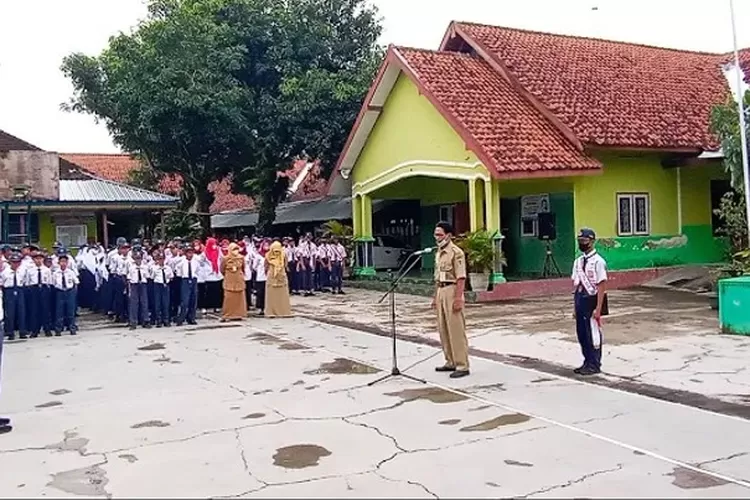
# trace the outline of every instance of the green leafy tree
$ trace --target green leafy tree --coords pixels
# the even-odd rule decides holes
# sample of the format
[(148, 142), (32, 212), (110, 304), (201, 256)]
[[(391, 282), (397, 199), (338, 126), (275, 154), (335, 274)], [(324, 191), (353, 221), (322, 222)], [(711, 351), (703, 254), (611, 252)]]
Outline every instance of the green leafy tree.
[(363, 0), (149, 0), (149, 15), (133, 32), (113, 37), (102, 54), (93, 57), (77, 53), (64, 58), (62, 70), (74, 85), (74, 95), (64, 109), (92, 114), (105, 123), (114, 139), (125, 151), (139, 154), (157, 172), (179, 175), (206, 232), (210, 225), (208, 212), (214, 196), (207, 190), (209, 182), (230, 176), (236, 192), (248, 193), (260, 203), (261, 227), (273, 222), (276, 205), (284, 198), (288, 181), (276, 175), (299, 157), (319, 159), (328, 172), (339, 153), (381, 56), (376, 42), (381, 30), (376, 11)]
[[(711, 129), (719, 137), (724, 157), (724, 166), (729, 175), (734, 192), (728, 193), (722, 197), (720, 208), (714, 211), (722, 221), (721, 232), (729, 238), (731, 255), (734, 256), (748, 248), (747, 215), (744, 194), (744, 178), (740, 132), (740, 122), (737, 104), (732, 98), (725, 103), (714, 108), (711, 115)], [(750, 93), (745, 93), (745, 109), (749, 109), (750, 103)]]

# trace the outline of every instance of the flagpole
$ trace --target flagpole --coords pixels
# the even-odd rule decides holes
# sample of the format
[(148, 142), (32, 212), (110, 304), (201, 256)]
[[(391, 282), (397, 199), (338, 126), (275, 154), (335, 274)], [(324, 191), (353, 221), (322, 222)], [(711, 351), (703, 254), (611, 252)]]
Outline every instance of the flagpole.
[(732, 27), (733, 45), (735, 68), (738, 108), (740, 124), (740, 133), (742, 153), (744, 188), (748, 234), (748, 242), (750, 245), (750, 169), (748, 159), (748, 151), (746, 127), (746, 122), (744, 106), (744, 95), (742, 91), (742, 81), (744, 72), (740, 65), (737, 41), (737, 36), (735, 18), (734, 4), (733, 0), (729, 0), (730, 11)]

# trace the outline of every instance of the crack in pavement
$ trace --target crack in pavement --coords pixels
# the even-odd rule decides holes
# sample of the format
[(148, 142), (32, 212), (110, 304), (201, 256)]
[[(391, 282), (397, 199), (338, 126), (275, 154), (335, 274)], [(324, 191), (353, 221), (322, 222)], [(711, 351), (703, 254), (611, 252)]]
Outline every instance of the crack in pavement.
[(438, 500), (440, 497), (429, 489), (423, 484), (419, 482), (408, 480), (399, 480), (391, 478), (386, 476), (382, 473), (377, 470), (373, 472), (379, 477), (389, 482), (404, 483), (421, 488), (426, 493), (430, 496)]
[(537, 495), (560, 489), (564, 489), (576, 484), (579, 484), (593, 477), (600, 475), (618, 471), (622, 469), (624, 465), (619, 463), (616, 467), (597, 471), (584, 475), (576, 479), (571, 480), (564, 483), (555, 485), (541, 489), (533, 491), (524, 495), (515, 496), (515, 498), (527, 498), (534, 495)]
[(584, 420), (576, 421), (572, 422), (571, 425), (575, 425), (591, 423), (597, 421), (601, 421), (612, 420), (621, 416), (627, 415), (627, 412), (618, 412), (612, 415), (604, 417), (597, 417)]
[(731, 459), (742, 457), (750, 454), (750, 452), (738, 452), (727, 456), (701, 462), (694, 465), (697, 467), (701, 467), (705, 465), (726, 461), (733, 460)]

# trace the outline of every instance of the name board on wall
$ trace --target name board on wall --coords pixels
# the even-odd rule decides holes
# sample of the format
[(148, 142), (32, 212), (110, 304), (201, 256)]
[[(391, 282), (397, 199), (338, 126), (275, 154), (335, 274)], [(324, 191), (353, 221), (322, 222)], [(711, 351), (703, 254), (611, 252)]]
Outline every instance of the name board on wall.
[(549, 193), (530, 195), (521, 197), (521, 215), (522, 219), (535, 219), (539, 213), (548, 213), (550, 209)]

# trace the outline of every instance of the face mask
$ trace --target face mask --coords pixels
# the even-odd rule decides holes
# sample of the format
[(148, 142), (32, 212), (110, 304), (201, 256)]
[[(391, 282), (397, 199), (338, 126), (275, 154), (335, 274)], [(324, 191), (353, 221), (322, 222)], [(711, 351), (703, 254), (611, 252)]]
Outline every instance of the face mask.
[(446, 236), (442, 239), (437, 241), (437, 244), (439, 248), (444, 248), (450, 241), (450, 239)]
[(589, 250), (590, 245), (586, 243), (580, 243), (579, 242), (578, 247), (582, 252), (587, 253)]

